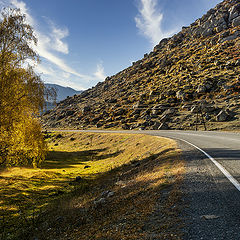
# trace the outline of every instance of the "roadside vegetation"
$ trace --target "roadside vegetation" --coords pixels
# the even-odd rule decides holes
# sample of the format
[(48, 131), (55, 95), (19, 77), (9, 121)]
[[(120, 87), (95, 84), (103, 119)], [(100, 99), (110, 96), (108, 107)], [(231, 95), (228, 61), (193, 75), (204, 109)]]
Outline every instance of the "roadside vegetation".
[(28, 66), (28, 62), (37, 63), (39, 59), (37, 54), (31, 47), (38, 42), (31, 27), (27, 23), (24, 15), (17, 9), (3, 9), (1, 13), (0, 22), (0, 90), (1, 88), (0, 100), (0, 167), (23, 165), (30, 165), (35, 167), (41, 164), (45, 157), (46, 151), (46, 145), (43, 138), (39, 121), (37, 117), (44, 106), (45, 101), (44, 96), (49, 95), (54, 96), (53, 92), (45, 88), (43, 83), (39, 76), (34, 73), (32, 67)]
[[(181, 194), (179, 186), (184, 168), (175, 142), (167, 139), (141, 135), (82, 133), (61, 133), (53, 132), (45, 135), (49, 148), (49, 152), (45, 161), (40, 168), (14, 167), (0, 171), (0, 183), (1, 187), (0, 194), (0, 239), (111, 239), (143, 239), (153, 232), (163, 239), (173, 235), (172, 239), (180, 239), (180, 235), (175, 226), (179, 220), (177, 216), (179, 210), (178, 204)], [(157, 203), (162, 206), (162, 214), (157, 225), (151, 225), (151, 216), (154, 212)]]
[[(39, 62), (37, 53), (30, 47), (38, 42), (33, 31), (26, 21), (25, 17), (18, 9), (4, 9), (1, 14), (0, 27), (0, 113), (0, 240), (29, 239), (37, 240), (68, 239), (130, 239), (147, 239), (154, 235), (161, 239), (181, 239), (180, 224), (178, 216), (181, 193), (179, 186), (184, 168), (175, 142), (167, 139), (143, 135), (52, 132), (43, 134), (39, 120), (39, 114), (43, 109), (46, 98), (50, 97), (55, 98), (56, 94), (53, 89), (46, 89), (40, 77), (34, 73), (32, 67), (28, 66), (28, 62)], [(160, 206), (162, 210), (156, 221), (154, 213)]]

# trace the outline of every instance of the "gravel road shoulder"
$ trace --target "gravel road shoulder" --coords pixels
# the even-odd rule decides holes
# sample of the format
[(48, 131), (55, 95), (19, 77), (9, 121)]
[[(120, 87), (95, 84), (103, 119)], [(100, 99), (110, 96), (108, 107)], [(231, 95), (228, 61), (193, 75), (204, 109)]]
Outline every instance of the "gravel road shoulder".
[(183, 201), (187, 206), (181, 214), (185, 224), (184, 233), (184, 239), (189, 240), (197, 240), (202, 239), (211, 240), (216, 239), (221, 240), (226, 239), (230, 240), (233, 239), (235, 240), (240, 239), (240, 205), (239, 201), (240, 197), (240, 193), (235, 188), (213, 164), (207, 157), (193, 147), (183, 142), (179, 141), (179, 146), (183, 152), (183, 156), (186, 161), (186, 173), (182, 189), (184, 198)]

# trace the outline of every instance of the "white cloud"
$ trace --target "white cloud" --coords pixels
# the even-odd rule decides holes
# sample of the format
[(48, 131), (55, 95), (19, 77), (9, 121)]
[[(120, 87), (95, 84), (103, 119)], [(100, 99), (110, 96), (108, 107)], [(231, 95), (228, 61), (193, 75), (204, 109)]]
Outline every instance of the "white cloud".
[[(85, 81), (89, 82), (91, 80), (101, 80), (105, 79), (104, 70), (102, 64), (97, 64), (97, 71), (91, 75), (85, 75), (80, 73), (67, 64), (57, 53), (65, 54), (69, 54), (69, 50), (68, 45), (64, 40), (69, 34), (69, 30), (65, 27), (57, 27), (55, 23), (48, 18), (44, 17), (47, 22), (49, 27), (49, 31), (45, 30), (44, 32), (40, 31), (38, 27), (38, 22), (34, 19), (29, 10), (25, 2), (18, 0), (8, 0), (10, 4), (14, 7), (21, 9), (22, 13), (26, 15), (26, 22), (32, 26), (34, 30), (36, 36), (38, 40), (37, 46), (32, 46), (33, 48), (39, 55), (44, 61), (49, 63), (46, 65), (41, 64), (37, 66), (34, 66), (37, 72), (44, 75), (51, 76), (52, 80), (51, 82), (55, 81), (59, 84), (66, 85), (74, 87), (78, 89), (85, 89), (79, 82), (81, 78), (81, 82)], [(55, 66), (54, 68), (52, 65), (53, 63)], [(75, 80), (69, 80), (70, 78)], [(49, 79), (48, 77), (45, 78)]]
[(39, 41), (38, 46), (37, 45), (36, 50), (40, 56), (46, 59), (57, 66), (62, 70), (66, 72), (74, 75), (79, 77), (80, 78), (88, 78), (90, 77), (79, 73), (75, 70), (66, 64), (63, 60), (52, 53), (48, 50), (48, 44), (45, 43), (44, 40), (42, 41), (41, 42), (42, 36), (40, 36), (38, 37)]
[(56, 26), (56, 24), (48, 18), (46, 17), (44, 17), (50, 28), (51, 29), (50, 38), (48, 42), (48, 46), (52, 48), (51, 49), (62, 53), (67, 54), (69, 53), (68, 44), (62, 40), (68, 36), (69, 36), (69, 32), (67, 28), (65, 27), (61, 28)]
[(62, 74), (65, 79), (69, 79), (71, 76), (71, 74), (64, 72)]
[(65, 54), (69, 54), (68, 45), (61, 40), (66, 37), (67, 37), (69, 33), (68, 34), (68, 30), (67, 28), (61, 29), (54, 26), (53, 27), (52, 32), (52, 36), (54, 40), (53, 45), (53, 49), (59, 52), (61, 52)]
[(160, 40), (164, 38), (168, 37), (173, 34), (176, 30), (171, 30), (166, 32), (162, 30), (162, 27), (163, 13), (158, 10), (157, 7), (158, 0), (140, 0), (140, 4), (138, 10), (139, 10), (139, 14), (135, 19), (136, 25), (137, 27), (144, 36), (149, 39), (153, 46), (159, 43)]
[(26, 19), (29, 24), (35, 29), (35, 33), (38, 39), (38, 45), (34, 47), (38, 54), (42, 57), (57, 65), (59, 68), (68, 73), (70, 73), (77, 76), (81, 78), (84, 78), (85, 76), (79, 73), (66, 64), (63, 60), (51, 52), (55, 51), (67, 54), (68, 52), (68, 46), (67, 44), (62, 42), (62, 39), (67, 36), (68, 36), (68, 31), (66, 28), (62, 30), (63, 29), (57, 28), (51, 21), (51, 27), (52, 31), (47, 35), (41, 32), (40, 32), (36, 29), (37, 27), (35, 22), (32, 16), (30, 15), (29, 10), (24, 2), (16, 0), (11, 0), (11, 2), (15, 7), (20, 8), (22, 12), (26, 15)]
[(104, 81), (106, 77), (104, 70), (104, 68), (102, 64), (103, 63), (99, 63), (98, 65), (97, 63), (97, 70), (94, 74), (94, 75), (96, 78), (97, 79)]
[(49, 67), (46, 67), (42, 65), (44, 64), (39, 64), (34, 68), (39, 74), (43, 74), (51, 76), (55, 76), (55, 74), (54, 70)]
[(70, 74), (60, 70), (53, 64), (45, 61), (38, 65), (34, 68), (37, 73), (38, 71), (38, 74), (42, 75), (43, 81), (49, 83), (53, 83), (58, 84), (64, 86), (69, 86), (77, 90), (83, 90), (85, 89), (79, 81), (78, 77), (76, 77)]

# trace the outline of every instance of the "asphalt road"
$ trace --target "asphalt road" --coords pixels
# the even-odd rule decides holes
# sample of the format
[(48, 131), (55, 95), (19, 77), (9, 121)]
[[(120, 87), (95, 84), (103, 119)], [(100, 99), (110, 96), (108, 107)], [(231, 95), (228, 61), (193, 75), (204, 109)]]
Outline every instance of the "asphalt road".
[(98, 131), (101, 132), (117, 132), (132, 133), (136, 134), (140, 133), (171, 138), (177, 140), (179, 146), (183, 151), (183, 156), (186, 160), (187, 170), (186, 175), (182, 189), (184, 193), (184, 202), (187, 206), (182, 214), (185, 224), (184, 233), (185, 231), (185, 239), (198, 239), (210, 240), (214, 239), (221, 240), (240, 240), (240, 185), (238, 186), (240, 182), (240, 133), (188, 131)]
[[(192, 239), (197, 240), (202, 239), (210, 240), (215, 239), (228, 240), (232, 239), (236, 240), (240, 240), (240, 192), (237, 185), (240, 181), (240, 134), (216, 132), (186, 132), (175, 131), (171, 132), (160, 132), (155, 134), (159, 136), (169, 137), (183, 140), (178, 140), (179, 146), (183, 151), (183, 155), (186, 160), (187, 170), (185, 181), (183, 185), (184, 199), (187, 206), (183, 214), (185, 222), (185, 239)], [(236, 187), (230, 180), (235, 180)], [(216, 161), (214, 163), (210, 158)], [(225, 175), (227, 170), (227, 178)], [(195, 148), (199, 147), (201, 150)]]

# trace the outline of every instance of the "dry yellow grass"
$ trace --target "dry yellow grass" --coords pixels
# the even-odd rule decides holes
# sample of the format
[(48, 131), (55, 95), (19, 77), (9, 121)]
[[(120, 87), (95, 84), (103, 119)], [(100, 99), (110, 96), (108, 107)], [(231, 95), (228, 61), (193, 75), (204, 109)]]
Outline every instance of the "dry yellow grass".
[[(67, 239), (67, 235), (71, 234), (71, 239), (119, 239), (141, 239), (147, 233), (141, 230), (147, 218), (152, 211), (162, 188), (173, 185), (178, 182), (183, 171), (183, 164), (179, 157), (179, 151), (174, 141), (167, 139), (143, 135), (108, 134), (88, 133), (52, 133), (48, 140), (50, 152), (46, 161), (41, 169), (19, 168), (11, 168), (0, 173), (0, 182), (1, 186), (0, 195), (1, 206), (0, 211), (10, 223), (8, 227), (4, 227), (5, 234), (18, 228), (21, 236), (28, 237), (27, 225), (34, 225), (36, 232), (40, 231), (44, 234), (36, 233), (40, 239)], [(107, 204), (96, 208), (94, 201), (100, 198), (103, 191), (113, 191), (115, 195), (107, 200)], [(73, 181), (78, 175), (84, 179), (79, 182)], [(42, 211), (50, 203), (54, 203), (51, 208), (47, 208), (48, 212)], [(61, 227), (53, 221), (61, 219)], [(44, 228), (50, 229), (45, 236), (45, 232)], [(118, 224), (121, 218), (123, 226)], [(89, 216), (92, 222), (87, 222)], [(40, 224), (43, 218), (45, 224)], [(55, 209), (53, 214), (50, 209)], [(24, 226), (25, 232), (20, 227)], [(77, 227), (75, 222), (79, 223)]]

